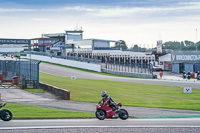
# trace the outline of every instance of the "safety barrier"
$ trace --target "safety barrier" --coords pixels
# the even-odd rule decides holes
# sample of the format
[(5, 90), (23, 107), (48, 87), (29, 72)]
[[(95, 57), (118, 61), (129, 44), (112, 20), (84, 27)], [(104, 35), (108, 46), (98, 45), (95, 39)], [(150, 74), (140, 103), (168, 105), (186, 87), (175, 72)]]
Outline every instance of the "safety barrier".
[(116, 71), (105, 69), (101, 69), (102, 71), (103, 72), (111, 74), (123, 76), (134, 77), (147, 78), (152, 79), (152, 74), (138, 73), (123, 72)]
[(52, 93), (52, 94), (56, 95), (65, 100), (70, 100), (70, 91), (63, 89), (58, 88), (54, 86), (52, 86), (48, 84), (42, 83), (40, 82), (39, 84), (40, 88)]

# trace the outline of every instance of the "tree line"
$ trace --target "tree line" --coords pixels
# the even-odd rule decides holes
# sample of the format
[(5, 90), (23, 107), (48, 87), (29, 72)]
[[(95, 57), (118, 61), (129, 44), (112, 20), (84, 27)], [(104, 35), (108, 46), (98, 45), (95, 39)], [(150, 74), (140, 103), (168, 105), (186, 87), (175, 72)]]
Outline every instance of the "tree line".
[[(177, 41), (170, 41), (163, 43), (163, 46), (162, 44), (163, 49), (181, 50), (196, 50), (196, 49), (200, 50), (200, 41), (196, 43), (195, 43), (191, 41), (186, 40), (184, 41), (179, 42)], [(115, 43), (115, 46), (112, 48), (117, 48), (121, 49), (120, 48), (124, 51), (128, 50), (131, 51), (145, 51), (148, 49), (146, 48), (137, 46), (139, 45), (137, 44), (136, 43), (133, 47), (129, 48), (128, 47), (125, 41), (123, 40), (119, 40), (122, 41), (119, 43)], [(153, 48), (156, 49), (156, 48), (157, 47)]]

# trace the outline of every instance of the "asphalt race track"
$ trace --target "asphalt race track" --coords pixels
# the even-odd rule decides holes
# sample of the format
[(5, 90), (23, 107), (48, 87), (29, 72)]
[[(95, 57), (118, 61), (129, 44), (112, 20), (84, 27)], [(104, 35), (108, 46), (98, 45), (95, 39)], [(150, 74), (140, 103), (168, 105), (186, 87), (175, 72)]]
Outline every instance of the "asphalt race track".
[[(63, 132), (72, 133), (89, 133), (87, 132), (96, 133), (103, 133), (107, 132), (116, 133), (122, 133), (126, 132), (133, 133), (156, 132), (169, 133), (167, 132), (182, 133), (186, 133), (190, 132), (195, 133), (200, 133), (200, 118), (181, 118), (149, 119), (131, 119), (126, 120), (114, 119), (107, 119), (103, 121), (96, 119), (58, 119), (24, 120), (12, 120), (8, 122), (0, 121), (0, 133), (33, 133), (38, 132), (45, 133), (43, 132), (54, 133), (65, 133)], [(184, 87), (191, 87), (200, 89), (200, 82), (195, 82), (169, 81), (162, 81), (150, 79), (145, 79), (125, 78), (121, 77), (109, 76), (81, 71), (62, 67), (57, 66), (43, 63), (40, 63), (40, 71), (42, 72), (66, 77), (75, 76), (78, 78), (83, 78), (101, 80), (106, 80), (127, 82), (131, 82), (162, 85)], [(36, 95), (36, 96), (24, 94), (20, 92), (20, 95), (15, 95), (23, 90), (13, 89), (0, 89), (4, 97), (1, 97), (7, 101), (14, 102), (18, 103), (48, 107), (53, 105), (47, 105), (48, 102), (63, 106), (67, 104), (68, 105), (68, 109), (73, 110), (74, 103), (75, 104), (80, 106), (84, 105), (80, 102), (68, 101), (58, 100), (53, 97), (41, 96)], [(175, 115), (179, 114), (184, 115), (199, 115), (199, 111), (173, 110), (167, 109), (147, 108), (146, 115), (158, 114), (160, 115), (164, 114)], [(146, 113), (138, 110), (144, 110), (146, 108), (141, 108), (139, 107), (133, 108), (126, 106), (124, 107), (130, 111), (130, 115), (141, 116)], [(93, 113), (95, 104), (96, 103), (88, 103), (88, 104), (91, 109)], [(51, 108), (57, 108), (64, 109), (64, 108), (56, 106)], [(20, 98), (25, 95), (27, 97)], [(13, 95), (18, 96), (14, 98)], [(31, 99), (38, 99), (34, 100)], [(37, 104), (40, 103), (40, 105)]]
[(145, 132), (181, 132), (179, 133), (189, 132), (198, 133), (200, 129), (200, 118), (194, 118), (196, 119), (189, 118), (187, 119), (130, 119), (126, 120), (114, 119), (108, 119), (101, 121), (102, 120), (92, 119), (68, 119), (46, 120), (14, 120), (7, 122), (0, 121), (0, 132), (9, 133), (13, 132), (20, 133), (27, 132), (25, 133), (44, 132), (77, 132), (81, 133), (92, 132), (113, 132), (117, 133), (126, 132), (136, 132), (140, 133)]
[(73, 69), (62, 67), (54, 65), (47, 64), (45, 63), (41, 63), (40, 66), (40, 72), (48, 73), (49, 74), (61, 76), (68, 77), (75, 76), (78, 78), (90, 79), (103, 80), (119, 81), (126, 82), (130, 82), (141, 83), (150, 84), (163, 85), (170, 86), (185, 87), (189, 87), (196, 88), (200, 89), (200, 81), (198, 82), (193, 82), (187, 81), (189, 82), (181, 81), (165, 81), (153, 79), (145, 79), (131, 78), (117, 77), (113, 76), (109, 76), (93, 73), (86, 72)]

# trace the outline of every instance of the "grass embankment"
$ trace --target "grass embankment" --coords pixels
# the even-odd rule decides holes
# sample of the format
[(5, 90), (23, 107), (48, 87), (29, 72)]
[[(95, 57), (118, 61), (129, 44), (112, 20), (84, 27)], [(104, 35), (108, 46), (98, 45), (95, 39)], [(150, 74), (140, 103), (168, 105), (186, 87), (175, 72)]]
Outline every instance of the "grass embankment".
[(94, 113), (86, 112), (73, 111), (65, 110), (51, 109), (34, 106), (24, 105), (21, 104), (7, 103), (8, 104), (4, 107), (2, 108), (8, 109), (12, 112), (14, 120), (15, 119), (34, 119), (38, 118), (42, 119), (47, 118), (90, 118), (95, 117)]
[(71, 94), (71, 100), (78, 101), (93, 102), (97, 102), (101, 99), (100, 94), (101, 90), (106, 90), (113, 98), (116, 102), (120, 102), (124, 105), (134, 106), (147, 107), (158, 107), (162, 108), (183, 109), (196, 110), (200, 110), (200, 105), (199, 107), (200, 99), (200, 90), (198, 89), (193, 89), (191, 94), (184, 94), (183, 92), (183, 88), (179, 87), (166, 86), (135, 83), (122, 82), (112, 81), (99, 80), (81, 79), (72, 80), (68, 77), (63, 77), (52, 75), (41, 73), (40, 74), (40, 82), (42, 82), (65, 89), (70, 90)]

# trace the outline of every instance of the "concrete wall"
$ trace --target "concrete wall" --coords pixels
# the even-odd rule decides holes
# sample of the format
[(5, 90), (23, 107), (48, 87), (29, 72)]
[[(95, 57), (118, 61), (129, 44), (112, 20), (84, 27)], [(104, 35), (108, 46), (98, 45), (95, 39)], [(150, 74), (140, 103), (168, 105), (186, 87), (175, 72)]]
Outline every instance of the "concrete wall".
[[(70, 66), (84, 69), (91, 70), (99, 72), (101, 72), (101, 65), (99, 64), (95, 64), (82, 62), (69, 60), (65, 59), (55, 58), (51, 58), (47, 56), (37, 55), (32, 55), (31, 54), (31, 59), (42, 60), (40, 61), (45, 61), (58, 64)], [(28, 53), (26, 57), (26, 58), (30, 58), (30, 56)]]
[(172, 72), (177, 73), (179, 73), (179, 64), (172, 64)]
[(58, 88), (54, 86), (53, 86), (43, 83), (40, 82), (39, 84), (40, 88), (50, 92), (55, 95), (56, 95), (65, 100), (70, 100), (70, 91), (63, 89)]

